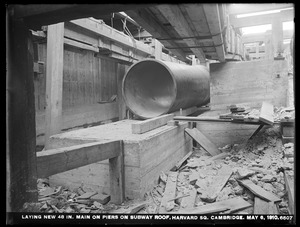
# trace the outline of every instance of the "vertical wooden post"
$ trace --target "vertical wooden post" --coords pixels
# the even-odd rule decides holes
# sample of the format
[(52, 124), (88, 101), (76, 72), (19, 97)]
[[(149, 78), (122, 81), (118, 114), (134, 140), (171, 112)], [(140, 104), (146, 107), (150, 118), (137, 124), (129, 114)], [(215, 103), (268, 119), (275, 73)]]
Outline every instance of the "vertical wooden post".
[(282, 46), (283, 48), (283, 29), (282, 22), (280, 14), (277, 14), (277, 15), (273, 17), (272, 26), (272, 36), (274, 52), (274, 57), (277, 57), (280, 53), (281, 55), (283, 51)]
[(45, 148), (47, 149), (49, 145), (49, 138), (51, 135), (59, 133), (61, 131), (62, 121), (62, 99), (63, 77), (63, 52), (64, 30), (64, 23), (57, 23), (59, 24), (50, 25), (48, 26), (47, 39), (47, 54), (46, 77), (46, 118), (45, 141)]
[(195, 55), (192, 55), (192, 65), (196, 65), (196, 59)]
[(256, 50), (256, 54), (255, 55), (256, 59), (259, 59), (259, 43), (256, 43), (255, 46)]
[(124, 201), (125, 197), (125, 175), (124, 160), (123, 145), (123, 141), (120, 141), (120, 146), (121, 148), (120, 155), (117, 157), (109, 159), (109, 166), (110, 184), (111, 202), (115, 204), (120, 204)]
[(123, 99), (122, 89), (122, 85), (123, 79), (125, 75), (125, 65), (119, 63), (117, 67), (117, 100), (118, 104), (119, 120), (122, 120), (126, 118), (126, 107), (125, 103)]
[(265, 32), (265, 36), (264, 40), (265, 46), (265, 59), (273, 59), (273, 50), (272, 43), (271, 34), (271, 30), (269, 30)]
[(155, 41), (155, 49), (154, 47), (155, 51), (154, 53), (155, 59), (161, 60), (162, 56), (162, 45), (157, 39), (153, 40)]
[(33, 74), (33, 49), (32, 42), (29, 30), (21, 20), (15, 20), (13, 17), (13, 10), (8, 9), (7, 14), (7, 46), (7, 50), (6, 54), (7, 58), (6, 103), (7, 120), (6, 127), (6, 137), (7, 141), (6, 152), (6, 212), (20, 212), (25, 202), (37, 202), (37, 181), (36, 158), (36, 153), (35, 149), (36, 143), (35, 112)]

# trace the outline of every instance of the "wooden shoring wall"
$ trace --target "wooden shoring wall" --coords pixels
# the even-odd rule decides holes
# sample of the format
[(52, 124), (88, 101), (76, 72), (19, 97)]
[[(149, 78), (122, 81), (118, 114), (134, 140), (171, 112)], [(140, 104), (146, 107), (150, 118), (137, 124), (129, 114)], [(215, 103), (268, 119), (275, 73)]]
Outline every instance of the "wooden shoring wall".
[[(62, 131), (78, 127), (87, 126), (91, 124), (100, 124), (114, 121), (120, 118), (125, 119), (126, 108), (120, 112), (119, 100), (122, 102), (120, 89), (121, 81), (118, 82), (124, 75), (129, 66), (139, 60), (147, 58), (154, 58), (156, 49), (137, 40), (133, 41), (130, 37), (94, 19), (84, 19), (67, 22), (65, 23), (64, 32), (63, 80), (62, 109)], [(47, 27), (43, 27), (43, 31), (34, 32), (36, 37), (35, 48), (35, 75), (34, 80), (36, 112), (36, 132), (38, 145), (43, 145), (45, 129), (46, 89), (47, 40)], [(169, 61), (186, 64), (169, 55), (162, 53), (160, 58), (165, 61)]]

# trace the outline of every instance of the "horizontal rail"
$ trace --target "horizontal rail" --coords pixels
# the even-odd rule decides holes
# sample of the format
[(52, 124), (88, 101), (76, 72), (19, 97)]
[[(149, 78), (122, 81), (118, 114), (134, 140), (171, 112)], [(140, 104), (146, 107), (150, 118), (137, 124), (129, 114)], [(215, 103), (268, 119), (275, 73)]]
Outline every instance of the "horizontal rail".
[(225, 119), (221, 119), (214, 117), (189, 117), (181, 116), (177, 116), (172, 119), (175, 121), (180, 121), (197, 122), (202, 121), (219, 122), (227, 122), (239, 124), (257, 125), (267, 125), (266, 123), (262, 122), (251, 122), (239, 120)]
[(62, 148), (45, 150), (46, 151), (37, 152), (37, 172), (38, 178), (44, 178), (56, 174), (60, 173), (83, 166), (97, 162), (117, 157), (120, 155), (122, 147), (121, 146), (122, 141), (116, 140), (118, 141), (100, 142), (96, 142)]

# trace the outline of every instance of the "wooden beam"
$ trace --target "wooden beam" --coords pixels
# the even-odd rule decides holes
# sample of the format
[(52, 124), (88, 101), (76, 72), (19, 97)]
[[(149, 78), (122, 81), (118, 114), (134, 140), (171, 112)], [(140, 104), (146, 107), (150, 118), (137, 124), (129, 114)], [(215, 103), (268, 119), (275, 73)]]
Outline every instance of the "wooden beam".
[(67, 45), (78, 48), (86, 50), (89, 50), (97, 53), (99, 52), (99, 48), (95, 47), (94, 46), (82, 43), (68, 38), (64, 38), (64, 44)]
[[(266, 36), (265, 32), (260, 34), (243, 35), (242, 38), (242, 40), (243, 44), (247, 43), (251, 43), (263, 41), (264, 43)], [(291, 39), (293, 35), (293, 30), (284, 30), (283, 33), (283, 39)]]
[(293, 4), (283, 3), (268, 3), (260, 4), (262, 3), (250, 4), (246, 4), (242, 3), (244, 4), (228, 4), (227, 6), (227, 10), (228, 14), (236, 14), (234, 15), (240, 14), (244, 14), (260, 12), (274, 10), (282, 9), (287, 8), (294, 7), (294, 5)]
[(279, 214), (276, 205), (273, 203), (275, 202), (269, 202), (258, 197), (255, 197), (254, 200), (254, 209), (253, 214)]
[(63, 58), (64, 30), (64, 23), (57, 24), (48, 26), (47, 39), (47, 49), (46, 78), (46, 114), (45, 147), (47, 148), (49, 144), (49, 137), (60, 132), (62, 124), (62, 100), (63, 78)]
[(220, 33), (222, 34), (215, 36), (212, 38), (216, 49), (217, 55), (218, 53), (218, 58), (220, 62), (225, 62), (225, 53), (222, 33), (220, 19), (219, 11), (218, 6), (217, 4), (202, 4), (206, 17), (209, 28), (212, 35)]
[(84, 19), (74, 20), (70, 21), (70, 23), (76, 25), (81, 28), (85, 30), (93, 33), (104, 38), (122, 45), (139, 51), (147, 55), (151, 55), (152, 54), (154, 50), (151, 46), (147, 45), (140, 41), (138, 41), (113, 28), (107, 25), (103, 24), (91, 19), (86, 18)]
[[(178, 5), (167, 5), (161, 4), (163, 5), (159, 5), (156, 7), (160, 12), (169, 22), (173, 27), (178, 34), (182, 37), (192, 37), (197, 35), (192, 31), (193, 30), (189, 27), (191, 26), (187, 21)], [(191, 50), (197, 57), (200, 61), (200, 62), (205, 64), (206, 60), (205, 55), (202, 49), (200, 48), (192, 48)], [(184, 39), (184, 41), (187, 45), (188, 46), (199, 46), (200, 44), (197, 40), (193, 39)]]
[(202, 108), (198, 108), (195, 106), (191, 107), (181, 110), (183, 109), (181, 109), (175, 112), (174, 113), (175, 116), (186, 116), (190, 115), (194, 113), (198, 110)]
[(132, 133), (135, 134), (141, 134), (149, 131), (167, 124), (167, 122), (173, 119), (174, 115), (175, 114), (167, 114), (161, 116), (149, 119), (131, 124), (132, 128)]
[(172, 171), (177, 171), (182, 165), (193, 153), (193, 151), (191, 151), (187, 153), (181, 160), (177, 162), (175, 166), (170, 170)]
[(210, 116), (204, 117), (192, 117), (180, 116), (176, 116), (172, 119), (174, 119), (174, 121), (188, 121), (192, 122), (203, 121), (220, 122), (232, 122), (232, 120), (230, 119), (221, 119), (217, 117), (208, 117)]
[[(164, 27), (158, 23), (154, 17), (145, 9), (139, 9), (134, 11), (130, 10), (131, 11), (126, 11), (126, 14), (136, 21), (139, 24), (150, 33), (153, 37), (158, 39), (162, 37), (165, 38), (170, 36)], [(185, 62), (187, 61), (186, 56), (186, 55), (182, 50), (175, 50), (175, 49), (171, 51), (181, 60)], [(163, 45), (168, 46), (175, 46), (176, 48), (177, 44), (175, 42), (171, 41), (162, 40), (160, 41)]]
[(124, 120), (126, 117), (126, 105), (123, 98), (122, 89), (122, 85), (123, 79), (125, 75), (125, 65), (121, 64), (118, 64), (117, 73), (117, 94), (118, 110), (119, 120)]
[[(165, 189), (164, 194), (161, 200), (161, 202), (158, 213), (167, 213), (170, 208), (171, 210), (174, 206), (174, 202), (173, 199), (175, 198), (176, 194), (176, 186), (178, 174), (178, 172), (170, 172), (168, 175), (168, 177)], [(169, 201), (172, 200), (171, 202)]]
[(278, 13), (262, 15), (248, 17), (238, 18), (234, 17), (230, 17), (230, 23), (236, 28), (246, 27), (262, 25), (267, 24), (272, 24), (273, 18), (280, 17), (281, 17), (282, 22), (291, 21), (295, 20), (294, 19), (294, 10), (286, 10), (279, 13)]
[(209, 153), (213, 156), (217, 155), (221, 153), (216, 146), (201, 133), (198, 129), (194, 128), (192, 129), (186, 128), (185, 131), (186, 133), (199, 143), (200, 146), (202, 147)]
[(37, 168), (38, 178), (43, 178), (59, 173), (63, 172), (86, 165), (101, 161), (108, 159), (114, 158), (120, 155), (121, 149), (121, 141), (110, 141), (108, 142), (98, 142), (90, 143), (79, 145), (72, 146), (64, 148), (53, 149), (37, 152)]
[(274, 50), (273, 53), (275, 54), (274, 57), (277, 57), (278, 55), (283, 53), (283, 26), (281, 17), (274, 17), (272, 23), (272, 41)]
[(155, 43), (154, 48), (155, 52), (154, 50), (154, 55), (155, 59), (161, 60), (162, 58), (162, 45), (156, 38), (154, 41)]
[[(34, 75), (33, 68), (33, 46), (29, 30), (21, 20), (15, 20), (8, 12), (6, 15), (6, 54), (7, 64), (6, 87), (6, 212), (21, 212), (25, 202), (37, 202), (38, 195), (37, 190), (36, 154), (36, 133), (35, 110), (34, 87), (33, 79)], [(14, 224), (8, 222), (12, 220), (7, 220), (7, 224)]]
[(222, 211), (229, 210), (229, 214), (239, 210), (247, 208), (252, 206), (252, 205), (240, 197), (236, 197), (231, 199), (219, 201), (209, 204), (201, 206), (194, 208), (186, 209), (182, 209), (175, 212), (168, 212), (171, 214), (208, 214), (217, 213)]
[[(287, 195), (288, 193), (289, 209), (290, 213), (293, 214), (295, 213), (295, 192), (294, 187), (295, 181), (294, 176), (289, 174), (290, 171), (285, 170), (284, 173), (284, 178), (286, 187)], [(293, 172), (292, 170), (291, 172)]]
[(76, 19), (92, 17), (96, 18), (100, 18), (104, 15), (111, 14), (109, 13), (119, 12), (127, 10), (133, 10), (139, 8), (148, 7), (152, 4), (77, 4), (51, 5), (47, 4), (43, 5), (39, 4), (31, 4), (29, 5), (17, 5), (11, 6), (12, 9), (16, 18), (20, 18), (24, 19), (27, 25), (31, 28), (39, 29), (41, 26), (53, 24), (72, 20)]
[[(123, 141), (118, 141), (119, 146), (120, 147), (115, 149), (119, 149), (119, 156), (115, 157), (109, 159), (109, 168), (110, 182), (110, 186), (111, 202), (117, 204), (122, 204), (125, 199), (125, 175), (124, 156)], [(109, 151), (110, 155), (114, 149), (110, 149)]]
[(240, 184), (248, 189), (254, 194), (259, 197), (268, 201), (278, 202), (282, 200), (273, 194), (265, 190), (259, 186), (256, 185), (251, 181), (247, 179), (248, 180), (238, 180), (238, 181)]

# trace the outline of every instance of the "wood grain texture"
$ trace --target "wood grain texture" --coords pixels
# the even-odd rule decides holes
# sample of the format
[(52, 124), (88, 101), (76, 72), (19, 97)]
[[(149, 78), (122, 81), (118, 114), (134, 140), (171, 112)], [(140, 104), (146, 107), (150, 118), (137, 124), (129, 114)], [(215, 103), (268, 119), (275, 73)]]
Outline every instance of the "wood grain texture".
[[(109, 172), (110, 188), (111, 202), (115, 204), (122, 204), (125, 199), (125, 176), (124, 159), (123, 142), (118, 140), (119, 144), (119, 156), (115, 157), (109, 159)], [(98, 179), (101, 180), (103, 179)]]
[(173, 204), (172, 208), (173, 206), (174, 208), (174, 202), (169, 202), (169, 200), (171, 200), (175, 198), (176, 194), (176, 186), (178, 174), (178, 172), (170, 172), (168, 175), (167, 183), (165, 189), (163, 196), (161, 200), (160, 208), (159, 209), (159, 213), (167, 213), (167, 211), (166, 207), (168, 207), (172, 205)]
[(253, 214), (279, 214), (276, 206), (274, 202), (269, 202), (260, 198), (256, 196), (254, 199), (254, 210)]
[(195, 128), (192, 129), (186, 128), (185, 131), (189, 135), (194, 139), (209, 153), (213, 156), (220, 154), (220, 152), (216, 146), (209, 140), (198, 130)]
[(247, 188), (253, 193), (257, 196), (264, 199), (268, 201), (278, 202), (282, 200), (273, 194), (254, 184), (252, 181), (248, 180), (238, 180), (239, 183), (243, 186)]
[(289, 209), (292, 215), (293, 214), (295, 213), (295, 191), (294, 186), (295, 182), (294, 177), (291, 176), (287, 173), (289, 172), (285, 170), (284, 175), (285, 182), (286, 186), (286, 189), (288, 193)]
[(63, 85), (63, 66), (64, 62), (63, 59), (64, 27), (64, 23), (57, 24), (48, 26), (47, 39), (47, 54), (46, 73), (47, 77), (46, 84), (46, 127), (45, 134), (46, 140), (45, 145), (47, 148), (49, 141), (49, 137), (54, 134), (59, 133), (61, 129), (62, 115), (62, 107)]
[(149, 131), (159, 127), (167, 124), (167, 122), (173, 119), (174, 115), (175, 114), (168, 114), (153, 118), (138, 122), (136, 122), (131, 125), (132, 127), (132, 133), (135, 134), (141, 134)]
[(209, 204), (190, 209), (180, 210), (176, 212), (168, 212), (174, 214), (178, 213), (183, 214), (210, 214), (219, 212), (227, 210), (229, 210), (229, 214), (239, 210), (247, 208), (252, 206), (252, 205), (240, 197), (237, 197), (230, 199), (216, 202)]
[(43, 178), (59, 173), (63, 172), (83, 166), (108, 159), (113, 158), (119, 155), (121, 147), (120, 141), (110, 141), (108, 142), (97, 142), (80, 145), (70, 146), (70, 147), (54, 149), (42, 151), (37, 153), (37, 170), (39, 178)]

